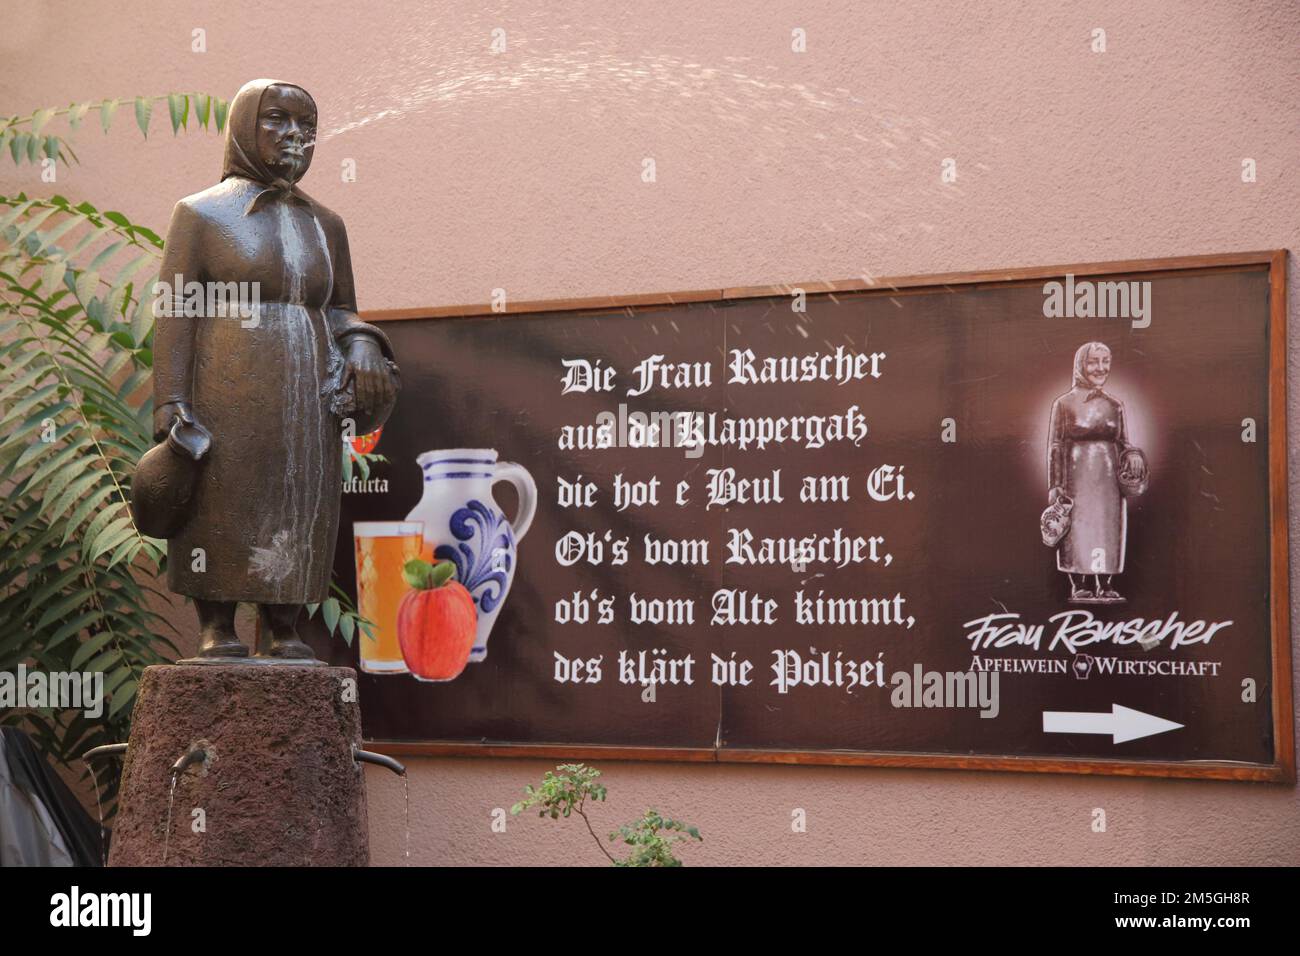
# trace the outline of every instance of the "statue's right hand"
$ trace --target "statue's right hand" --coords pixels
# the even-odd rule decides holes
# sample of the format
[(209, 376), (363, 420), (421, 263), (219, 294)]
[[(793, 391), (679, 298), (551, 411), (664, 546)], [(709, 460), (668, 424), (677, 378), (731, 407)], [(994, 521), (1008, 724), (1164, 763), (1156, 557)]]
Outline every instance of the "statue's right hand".
[(1058, 486), (1050, 489), (1048, 504), (1051, 505), (1055, 505), (1064, 494), (1063, 489)]

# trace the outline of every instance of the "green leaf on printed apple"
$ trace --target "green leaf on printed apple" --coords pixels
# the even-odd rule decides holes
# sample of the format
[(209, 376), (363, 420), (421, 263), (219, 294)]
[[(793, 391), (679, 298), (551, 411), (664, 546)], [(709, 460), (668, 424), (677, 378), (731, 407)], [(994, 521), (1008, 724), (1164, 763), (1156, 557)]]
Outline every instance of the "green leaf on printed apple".
[(417, 590), (430, 590), (442, 587), (453, 578), (456, 569), (454, 563), (448, 560), (442, 560), (433, 565), (422, 559), (416, 558), (405, 563), (402, 572), (403, 578), (410, 587)]

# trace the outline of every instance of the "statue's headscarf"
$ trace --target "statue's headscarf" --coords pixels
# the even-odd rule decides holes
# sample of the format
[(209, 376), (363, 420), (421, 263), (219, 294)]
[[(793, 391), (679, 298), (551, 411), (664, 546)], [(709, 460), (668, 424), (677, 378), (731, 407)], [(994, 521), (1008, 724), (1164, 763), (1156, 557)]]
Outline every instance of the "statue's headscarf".
[(1111, 350), (1104, 343), (1093, 341), (1080, 346), (1074, 355), (1073, 374), (1073, 386), (1086, 389), (1089, 393), (1084, 400), (1087, 401), (1104, 394), (1102, 389), (1094, 387), (1086, 375), (1086, 364), (1092, 350), (1096, 349), (1105, 350), (1108, 354)]
[(315, 105), (314, 101), (306, 90), (296, 84), (268, 79), (256, 79), (244, 84), (233, 99), (228, 113), (222, 176), (223, 181), (232, 176), (244, 177), (262, 186), (245, 209), (245, 214), (251, 213), (261, 201), (291, 197), (307, 202), (309, 197), (296, 187), (295, 182), (277, 176), (260, 160), (256, 144), (261, 98), (269, 87), (287, 87), (299, 90)]

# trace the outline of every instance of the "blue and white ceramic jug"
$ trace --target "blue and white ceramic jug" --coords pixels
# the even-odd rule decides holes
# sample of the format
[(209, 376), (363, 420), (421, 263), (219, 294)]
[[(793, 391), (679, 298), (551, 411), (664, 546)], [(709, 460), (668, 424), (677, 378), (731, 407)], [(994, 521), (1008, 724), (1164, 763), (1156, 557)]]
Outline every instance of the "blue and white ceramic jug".
[[(498, 462), (496, 449), (460, 449), (427, 451), (416, 459), (423, 472), (424, 494), (406, 520), (423, 522), (426, 551), (432, 549), (433, 561), (448, 559), (456, 565), (456, 579), (472, 594), (477, 610), (477, 634), (469, 660), (474, 663), (486, 658), (488, 637), (509, 591), (516, 569), (518, 542), (528, 530), (536, 511), (537, 493), (534, 480), (526, 469), (514, 462)], [(519, 494), (519, 514), (512, 525), (492, 497), (492, 485), (502, 480), (511, 482)]]

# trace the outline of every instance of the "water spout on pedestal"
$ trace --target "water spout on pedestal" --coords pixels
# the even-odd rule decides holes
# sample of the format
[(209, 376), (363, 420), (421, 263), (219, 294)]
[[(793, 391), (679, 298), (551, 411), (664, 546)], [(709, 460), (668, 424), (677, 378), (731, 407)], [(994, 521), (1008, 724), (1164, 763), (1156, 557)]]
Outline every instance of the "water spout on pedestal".
[(116, 743), (98, 746), (86, 751), (82, 756), (82, 760), (87, 762), (98, 757), (124, 755), (129, 747), (128, 743)]
[(180, 777), (187, 767), (195, 763), (202, 762), (206, 765), (210, 757), (207, 747), (202, 743), (196, 741), (170, 768), (170, 784), (165, 832), (164, 849), (162, 865), (166, 865), (169, 853), (172, 817), (176, 789)]
[(199, 761), (206, 761), (208, 757), (207, 750), (196, 743), (172, 765), (170, 772), (174, 782), (189, 765)]
[(404, 788), (405, 841), (404, 848), (404, 859), (409, 867), (410, 847), (410, 835), (409, 812), (410, 803), (409, 782), (404, 765), (392, 758), (385, 755), (363, 750), (352, 744), (352, 752), (354, 760), (358, 763), (370, 763), (384, 767), (401, 776), (403, 780)]
[(97, 813), (100, 834), (101, 852), (101, 865), (107, 868), (107, 847), (106, 828), (104, 817), (102, 795), (97, 772), (91, 760), (101, 757), (125, 755), (128, 748), (128, 743), (117, 743), (98, 746), (86, 751), (81, 758), (90, 772), (95, 790)]
[(398, 761), (388, 756), (360, 749), (353, 743), (352, 748), (354, 760), (359, 763), (369, 763), (384, 767), (401, 776), (406, 776), (406, 768)]

